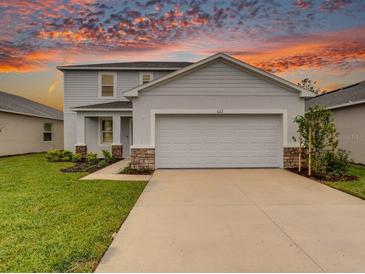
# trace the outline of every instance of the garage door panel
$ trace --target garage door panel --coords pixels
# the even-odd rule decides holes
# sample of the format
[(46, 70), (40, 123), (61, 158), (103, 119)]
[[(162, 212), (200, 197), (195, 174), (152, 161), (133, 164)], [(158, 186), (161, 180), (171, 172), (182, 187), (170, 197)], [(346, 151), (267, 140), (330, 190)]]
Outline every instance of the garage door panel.
[(282, 136), (281, 115), (162, 115), (156, 117), (156, 168), (232, 167), (280, 167), (282, 163)]

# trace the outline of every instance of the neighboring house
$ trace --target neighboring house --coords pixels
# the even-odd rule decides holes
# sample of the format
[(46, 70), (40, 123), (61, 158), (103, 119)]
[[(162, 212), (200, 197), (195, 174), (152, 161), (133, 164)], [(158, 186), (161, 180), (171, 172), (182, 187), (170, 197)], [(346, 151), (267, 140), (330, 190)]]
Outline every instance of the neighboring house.
[(293, 121), (295, 116), (304, 113), (305, 105), (305, 98), (314, 96), (314, 94), (276, 76), (256, 68), (222, 53), (219, 53), (195, 63), (157, 62), (140, 62), (109, 64), (69, 66), (59, 66), (58, 69), (64, 72), (65, 106), (65, 148), (74, 149), (81, 154), (90, 151), (100, 153), (102, 149), (110, 149), (115, 156), (131, 157), (132, 167), (164, 168), (243, 167), (293, 167), (297, 161), (297, 145), (291, 140), (297, 129)]
[(63, 112), (21, 97), (0, 91), (0, 156), (4, 156), (46, 151), (50, 149), (63, 149)]
[(350, 151), (350, 158), (355, 162), (365, 164), (365, 81), (363, 81), (358, 83), (329, 92), (310, 99), (306, 101), (306, 109), (317, 105), (325, 107), (333, 112), (336, 127), (339, 133), (339, 147), (346, 150)]

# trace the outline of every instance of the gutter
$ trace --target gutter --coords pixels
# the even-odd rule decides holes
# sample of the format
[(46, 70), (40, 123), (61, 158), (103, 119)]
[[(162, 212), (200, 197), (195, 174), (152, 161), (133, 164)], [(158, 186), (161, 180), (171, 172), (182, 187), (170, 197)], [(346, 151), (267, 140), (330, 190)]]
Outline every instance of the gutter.
[(357, 105), (365, 103), (365, 100), (361, 100), (359, 101), (353, 102), (349, 101), (348, 103), (341, 104), (333, 106), (327, 107), (326, 108), (330, 110), (333, 109), (341, 108), (350, 106)]
[(108, 108), (110, 109), (102, 108), (74, 108), (70, 110), (77, 112), (80, 111), (85, 111), (89, 112), (96, 111), (106, 111), (104, 112), (113, 111), (111, 112), (120, 111), (124, 111), (128, 112), (130, 111), (131, 113), (132, 109), (133, 108)]
[(88, 67), (76, 66), (72, 67), (62, 66), (57, 66), (56, 68), (61, 71), (72, 70), (86, 70), (95, 71), (93, 70), (100, 71), (111, 71), (109, 70), (118, 71), (126, 71), (130, 70), (135, 71), (133, 70), (140, 71), (165, 71), (163, 70), (170, 71), (174, 71), (180, 69), (182, 69), (177, 67), (166, 68), (150, 67), (152, 68), (146, 67)]

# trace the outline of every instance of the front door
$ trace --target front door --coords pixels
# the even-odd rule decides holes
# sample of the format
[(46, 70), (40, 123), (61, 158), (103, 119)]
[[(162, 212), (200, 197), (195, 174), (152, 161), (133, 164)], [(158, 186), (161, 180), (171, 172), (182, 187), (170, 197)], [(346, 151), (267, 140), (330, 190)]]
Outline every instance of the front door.
[(130, 135), (131, 131), (131, 121), (130, 123), (131, 118), (129, 117), (121, 117), (121, 140), (123, 147), (123, 158), (129, 158), (130, 156), (130, 152), (131, 138), (132, 136)]

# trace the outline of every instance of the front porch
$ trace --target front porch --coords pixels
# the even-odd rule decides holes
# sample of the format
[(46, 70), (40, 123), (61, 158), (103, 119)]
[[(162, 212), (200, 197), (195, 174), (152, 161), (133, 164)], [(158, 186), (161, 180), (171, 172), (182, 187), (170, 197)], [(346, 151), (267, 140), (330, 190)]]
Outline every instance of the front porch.
[(81, 107), (74, 110), (77, 114), (76, 123), (76, 138), (75, 151), (85, 156), (89, 152), (97, 153), (99, 157), (103, 157), (102, 151), (105, 150), (109, 151), (117, 159), (130, 157), (130, 150), (132, 143), (133, 126), (132, 123), (132, 109), (126, 109), (118, 108), (110, 109), (81, 108)]

